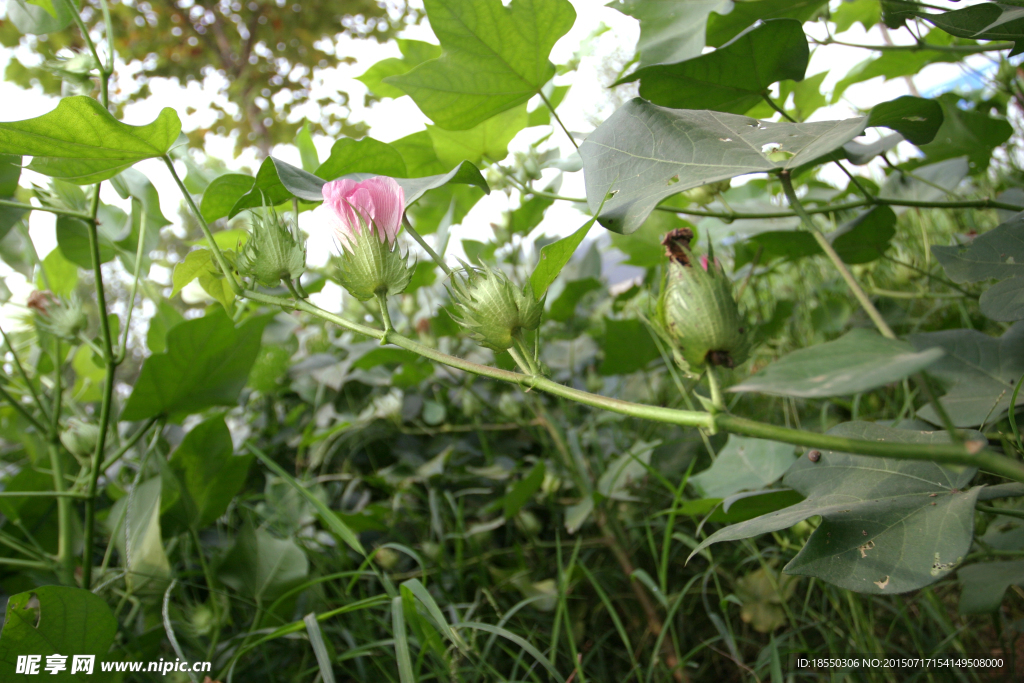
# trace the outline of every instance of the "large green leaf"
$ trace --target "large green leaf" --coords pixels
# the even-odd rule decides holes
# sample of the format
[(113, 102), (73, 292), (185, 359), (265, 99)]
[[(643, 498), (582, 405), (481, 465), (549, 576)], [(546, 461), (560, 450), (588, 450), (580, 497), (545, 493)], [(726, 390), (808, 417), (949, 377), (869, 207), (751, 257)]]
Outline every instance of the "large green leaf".
[(944, 353), (941, 349), (933, 348), (916, 352), (911, 344), (898, 340), (887, 339), (868, 329), (855, 329), (834, 341), (815, 345), (792, 352), (728, 390), (738, 392), (756, 392), (784, 396), (815, 398), (849, 395), (864, 392), (904, 378), (927, 367), (941, 357)]
[[(99, 662), (106, 660), (118, 628), (114, 615), (104, 599), (88, 590), (70, 586), (45, 585), (10, 596), (6, 608), (6, 615), (0, 640), (0, 680), (9, 681), (25, 680), (25, 675), (16, 673), (18, 655), (41, 655), (38, 672), (47, 680), (64, 682), (71, 681), (82, 682), (111, 680), (111, 676), (102, 674)], [(91, 674), (77, 673), (71, 676), (72, 656), (77, 655), (94, 655), (97, 661)], [(66, 655), (67, 670), (54, 675), (44, 670), (47, 655)]]
[(773, 441), (730, 435), (726, 446), (720, 450), (711, 467), (691, 477), (689, 481), (704, 498), (725, 498), (740, 491), (761, 489), (773, 483), (783, 476), (796, 460), (793, 446)]
[[(703, 541), (691, 555), (714, 543), (743, 539), (786, 528), (813, 516), (823, 519), (796, 557), (785, 568), (786, 573), (818, 577), (840, 587), (863, 593), (894, 594), (921, 588), (948, 574), (968, 554), (973, 536), (974, 506), (981, 487), (964, 491), (976, 472), (975, 468), (950, 469), (931, 462), (885, 459), (824, 450), (816, 463), (802, 456), (786, 475), (783, 482), (807, 497), (803, 502), (773, 513), (721, 529)], [(829, 433), (837, 436), (903, 443), (950, 443), (949, 435), (943, 432), (919, 432), (851, 421), (834, 427)]]
[[(962, 55), (951, 52), (923, 49), (918, 51), (887, 51), (878, 56), (864, 61), (854, 66), (847, 73), (835, 86), (832, 93), (832, 102), (836, 103), (849, 86), (882, 76), (886, 81), (906, 76), (915, 76), (927, 66), (934, 63), (960, 62)], [(954, 40), (940, 31), (932, 31), (926, 37), (926, 42), (943, 47), (951, 45)]]
[(463, 160), (476, 164), (486, 160), (490, 163), (501, 161), (508, 155), (508, 145), (519, 131), (526, 127), (528, 118), (525, 103), (496, 115), (469, 129), (452, 131), (436, 126), (427, 127), (436, 154), (440, 162), (447, 168), (454, 167)]
[(164, 503), (164, 519), (178, 523), (178, 528), (189, 528), (200, 529), (211, 524), (225, 512), (230, 502), (244, 484), (246, 475), (253, 458), (250, 454), (235, 456), (230, 432), (225, 423), (223, 416), (218, 416), (197, 424), (184, 438), (172, 455), (168, 463), (170, 472), (180, 481), (181, 496), (170, 508)]
[(262, 529), (255, 530), (247, 523), (241, 530), (234, 546), (223, 560), (217, 577), (225, 584), (262, 605), (274, 599), (303, 581), (309, 573), (309, 562), (304, 552), (292, 540), (276, 538)]
[(997, 278), (1003, 281), (983, 292), (980, 302), (982, 312), (992, 319), (1002, 321), (1014, 321), (1024, 318), (1024, 218), (1018, 215), (994, 229), (975, 238), (969, 245), (951, 246), (935, 246), (931, 249), (948, 276), (955, 282), (978, 282)]
[(1024, 8), (1009, 3), (984, 2), (971, 7), (934, 14), (923, 12), (915, 12), (917, 16), (952, 35), (960, 37), (982, 40), (1012, 41), (1016, 44), (1010, 52), (1011, 57), (1024, 51)]
[(793, 169), (820, 158), (844, 145), (863, 131), (867, 118), (797, 124), (765, 122), (734, 114), (662, 108), (638, 98), (622, 106), (583, 142), (579, 150), (584, 166), (588, 202), (595, 214), (604, 201), (597, 218), (605, 228), (624, 234), (633, 233), (662, 199), (695, 187), (749, 173)]
[(387, 77), (405, 74), (414, 67), (430, 59), (436, 59), (442, 55), (440, 46), (416, 40), (404, 39), (397, 39), (396, 41), (403, 58), (387, 58), (376, 63), (356, 79), (365, 84), (370, 91), (379, 97), (397, 98), (406, 95), (403, 91), (383, 81)]
[(175, 111), (165, 107), (153, 123), (142, 126), (131, 126), (118, 121), (106, 111), (100, 103), (89, 97), (79, 96), (62, 99), (54, 110), (37, 118), (0, 124), (0, 154), (32, 156), (33, 160), (27, 167), (44, 175), (60, 178), (79, 184), (89, 184), (110, 178), (136, 163), (145, 159), (162, 156), (169, 150), (180, 133), (181, 124)]
[(677, 62), (700, 56), (705, 46), (705, 31), (710, 12), (730, 6), (730, 0), (690, 0), (683, 2), (676, 0), (626, 0), (615, 8), (635, 18), (640, 22), (640, 35), (637, 47), (640, 58), (639, 67)]
[(959, 613), (964, 614), (984, 614), (997, 612), (1007, 589), (1011, 586), (1024, 586), (1024, 559), (996, 562), (988, 562), (970, 565), (962, 568), (958, 571), (958, 579), (962, 587), (962, 591), (959, 603)]
[(785, 18), (792, 19), (801, 24), (812, 19), (827, 2), (827, 0), (733, 0), (731, 10), (725, 13), (715, 9), (708, 19), (706, 33), (707, 45), (717, 47), (724, 44), (749, 27), (760, 21)]
[(181, 323), (170, 329), (166, 336), (167, 351), (147, 358), (123, 410), (121, 419), (130, 421), (165, 415), (193, 413), (215, 405), (233, 406), (245, 383), (260, 346), (262, 331), (270, 318), (266, 316), (251, 318), (236, 327), (227, 315), (219, 311)]
[(654, 65), (642, 68), (621, 79), (617, 84), (640, 80), (639, 95), (655, 104), (680, 109), (705, 109), (742, 114), (761, 102), (772, 84), (785, 79), (803, 80), (809, 57), (807, 41), (799, 21), (785, 19), (767, 22), (744, 32), (716, 51), (678, 63)]
[(903, 96), (890, 101), (879, 103), (872, 108), (867, 126), (883, 126), (899, 132), (904, 138), (917, 145), (922, 145), (930, 142), (934, 139), (944, 120), (943, 107), (938, 101), (910, 96)]
[[(912, 335), (908, 340), (919, 350), (935, 347), (943, 348), (947, 354), (928, 369), (930, 373), (948, 385), (949, 392), (939, 400), (957, 427), (968, 427), (996, 421), (1006, 412), (1016, 383), (1024, 373), (1024, 322), (1017, 322), (999, 338), (993, 338), (971, 329), (950, 330)], [(918, 416), (935, 424), (942, 424), (940, 419), (930, 405), (917, 412)], [(1024, 392), (1019, 392), (1016, 405), (1024, 404)]]
[(959, 96), (952, 94), (938, 98), (943, 110), (944, 118), (941, 126), (930, 143), (919, 145), (930, 161), (938, 161), (966, 155), (970, 160), (970, 173), (980, 173), (987, 169), (994, 149), (1006, 142), (1013, 133), (1013, 128), (1008, 121), (990, 116), (980, 111), (965, 111), (958, 106)]
[(391, 145), (368, 137), (358, 140), (343, 138), (335, 142), (328, 157), (316, 170), (315, 175), (327, 181), (333, 180), (347, 174), (360, 172), (393, 177), (403, 177), (407, 175), (406, 165), (400, 153)]
[(64, 0), (59, 0), (55, 3), (49, 0), (50, 8), (43, 7), (40, 2), (28, 0), (12, 0), (6, 4), (7, 16), (21, 33), (40, 35), (65, 30), (72, 22), (74, 17), (73, 12), (77, 11), (75, 6)]
[(548, 59), (549, 52), (557, 40), (571, 28), (577, 16), (568, 0), (515, 0), (507, 7), (499, 0), (425, 0), (424, 4), (431, 27), (443, 47), (442, 57), (422, 63), (403, 75), (385, 78), (383, 83), (395, 86), (411, 96), (419, 107), (434, 123), (448, 130), (465, 130), (530, 99), (555, 75), (555, 67)]
[(124, 564), (127, 585), (132, 591), (161, 592), (165, 588), (171, 575), (170, 563), (164, 547), (160, 519), (163, 483), (160, 476), (150, 479), (136, 487), (131, 493), (120, 498), (112, 507), (108, 518), (109, 530)]

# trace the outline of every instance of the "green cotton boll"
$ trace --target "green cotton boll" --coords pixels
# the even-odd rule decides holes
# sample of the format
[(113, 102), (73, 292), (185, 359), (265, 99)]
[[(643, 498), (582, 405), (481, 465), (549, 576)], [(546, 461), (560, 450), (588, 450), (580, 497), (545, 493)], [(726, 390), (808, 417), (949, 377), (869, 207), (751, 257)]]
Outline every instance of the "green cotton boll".
[(503, 272), (492, 270), (484, 266), (481, 271), (474, 271), (467, 266), (464, 277), (453, 277), (450, 294), (454, 304), (453, 318), (467, 331), (471, 338), (487, 348), (497, 351), (509, 350), (513, 345), (513, 341), (523, 332), (535, 330), (539, 326), (543, 309), (542, 301), (536, 299), (529, 284), (522, 288), (515, 286)]
[(240, 273), (256, 280), (259, 284), (270, 287), (278, 285), (281, 280), (297, 280), (305, 270), (306, 256), (305, 243), (298, 232), (297, 227), (289, 224), (271, 209), (261, 213), (253, 212), (253, 224), (251, 236), (238, 257), (238, 269)]
[[(730, 283), (725, 273), (717, 263), (705, 261), (707, 270), (700, 265), (684, 265), (677, 260), (670, 261), (658, 309), (658, 320), (664, 334), (672, 343), (679, 356), (691, 370), (699, 371), (707, 364), (734, 367), (747, 359), (748, 344), (743, 321), (732, 293)], [(696, 262), (690, 254), (689, 263)]]
[(381, 241), (372, 229), (363, 229), (343, 245), (340, 256), (335, 259), (337, 280), (353, 296), (361, 301), (367, 301), (379, 294), (396, 295), (405, 291), (411, 279), (413, 272), (408, 263), (408, 255), (402, 256), (396, 247), (391, 247), (387, 240)]
[(51, 299), (42, 311), (37, 314), (37, 321), (40, 328), (63, 340), (71, 342), (76, 341), (79, 335), (85, 330), (88, 324), (88, 318), (82, 309), (81, 302), (75, 295), (68, 299), (61, 298)]
[(60, 436), (60, 440), (70, 453), (78, 458), (87, 458), (92, 455), (99, 440), (100, 429), (97, 425), (85, 422), (75, 418), (68, 419), (66, 428)]

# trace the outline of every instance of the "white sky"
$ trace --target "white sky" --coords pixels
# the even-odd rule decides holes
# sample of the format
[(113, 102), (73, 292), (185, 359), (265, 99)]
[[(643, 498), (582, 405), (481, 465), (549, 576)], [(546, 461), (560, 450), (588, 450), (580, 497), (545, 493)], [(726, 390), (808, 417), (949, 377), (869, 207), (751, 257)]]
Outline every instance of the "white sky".
[[(604, 70), (609, 59), (629, 59), (639, 35), (639, 22), (603, 5), (602, 0), (571, 0), (577, 12), (577, 20), (571, 31), (557, 43), (550, 58), (556, 64), (568, 61), (586, 38), (603, 24), (610, 29), (594, 41), (591, 54), (582, 58), (577, 72), (555, 78), (555, 84), (572, 86), (558, 113), (570, 131), (586, 133), (594, 128), (593, 121), (611, 114)], [(408, 97), (384, 100), (367, 109), (362, 106), (366, 87), (354, 78), (381, 59), (400, 56), (396, 45), (340, 38), (335, 46), (338, 53), (355, 56), (356, 63), (318, 72), (311, 99), (336, 96), (339, 89), (350, 93), (351, 121), (365, 121), (371, 125), (370, 136), (388, 142), (423, 129), (428, 121)], [(186, 88), (165, 79), (151, 79), (152, 96), (125, 109), (125, 122), (138, 125), (152, 121), (164, 106), (176, 109), (186, 131), (213, 123), (213, 115), (208, 106), (216, 97), (217, 77), (214, 73), (202, 84), (193, 82)], [(864, 108), (908, 93), (903, 78), (883, 83), (880, 78), (850, 87), (840, 103), (816, 111), (811, 120), (844, 119), (857, 113), (846, 102), (855, 102)], [(449, 253), (461, 254), (460, 237), (487, 241), (491, 225), (503, 211), (519, 202), (498, 191), (480, 201), (454, 233)], [(822, 88), (828, 94), (849, 69), (873, 53), (834, 45), (813, 52), (807, 76), (829, 71)], [(0, 108), (0, 121), (18, 120), (38, 116), (54, 108), (57, 99), (1, 82), (0, 101), (19, 104)], [(149, 177), (160, 192), (162, 211), (171, 221), (177, 222), (181, 196), (161, 162), (152, 160), (135, 166)], [(965, 75), (957, 64), (932, 64), (913, 79), (920, 93), (926, 96), (947, 90)], [(566, 203), (556, 202), (534, 234), (565, 235), (579, 227), (587, 218)], [(208, 135), (207, 154), (226, 161), (233, 170), (258, 167), (254, 149), (234, 159), (234, 139)], [(31, 213), (30, 234), (41, 258), (56, 246), (53, 216), (40, 211)], [(841, 36), (846, 43), (882, 44), (883, 40), (877, 28), (865, 34), (859, 24)], [(32, 287), (0, 262), (0, 271), (18, 301), (23, 301)], [(560, 193), (566, 196), (585, 197), (582, 172), (565, 174)], [(547, 130), (538, 128), (521, 131), (510, 146), (510, 152), (525, 150)], [(403, 37), (437, 42), (426, 22), (407, 29)], [(271, 154), (299, 166), (296, 148), (282, 144)], [(315, 254), (326, 254), (327, 241), (312, 239), (309, 248), (311, 265), (316, 265)], [(322, 135), (314, 138), (322, 161), (326, 158), (334, 141)], [(564, 158), (573, 150), (563, 133), (557, 129), (553, 138)], [(317, 235), (311, 211), (302, 215), (301, 225), (309, 234)], [(102, 199), (114, 204), (125, 204), (106, 183)], [(825, 38), (824, 29), (818, 24), (804, 26), (813, 37)], [(896, 43), (913, 42), (905, 30), (890, 33)], [(26, 171), (22, 181), (45, 184), (45, 179)], [(11, 52), (0, 50), (0, 70), (6, 68)], [(985, 65), (984, 57), (974, 57), (972, 63), (977, 69)], [(16, 312), (5, 307), (0, 308), (0, 320)], [(327, 290), (324, 305), (341, 293)], [(160, 273), (155, 269), (150, 276), (159, 281)], [(829, 178), (842, 185), (846, 179)], [(186, 106), (197, 110), (187, 115)]]

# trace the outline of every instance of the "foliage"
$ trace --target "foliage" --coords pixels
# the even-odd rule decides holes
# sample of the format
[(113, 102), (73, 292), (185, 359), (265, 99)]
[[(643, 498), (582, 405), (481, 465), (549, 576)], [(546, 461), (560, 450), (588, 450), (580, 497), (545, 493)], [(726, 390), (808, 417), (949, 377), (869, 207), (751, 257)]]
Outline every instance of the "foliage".
[[(619, 8), (640, 20), (638, 55), (609, 68), (609, 87), (635, 83), (638, 94), (583, 136), (561, 125), (580, 56), (556, 66), (551, 49), (576, 21), (566, 0), (425, 0), (425, 12), (439, 44), (399, 39), (400, 58), (385, 59), (360, 77), (377, 98), (410, 96), (433, 123), (398, 141), (336, 135), (328, 112), (320, 125), (336, 139), (326, 160), (289, 115), (310, 94), (300, 75), (291, 105), (269, 108), (290, 72), (323, 57), (342, 13), (366, 9), (348, 31), (387, 38), (397, 31), (376, 4), (189, 3), (13, 2), (0, 36), (62, 61), (31, 71), (12, 60), (11, 80), (40, 79), (64, 96), (44, 116), (0, 124), (0, 256), (5, 264), (0, 433), (0, 575), (7, 599), (0, 653), (5, 681), (21, 655), (96, 654), (99, 662), (210, 661), (210, 680), (567, 681), (812, 680), (797, 658), (873, 652), (914, 658), (978, 652), (1003, 661), (998, 675), (1016, 673), (1024, 547), (1024, 445), (1019, 428), (1024, 372), (1024, 181), (1018, 145), (1020, 9), (986, 1), (949, 9), (892, 0), (629, 1)], [(227, 93), (247, 114), (225, 125), (263, 145), (294, 140), (299, 167), (268, 155), (255, 174), (231, 172), (200, 154), (204, 130), (186, 131), (172, 108), (141, 127), (120, 122), (120, 105), (149, 96), (144, 87), (119, 100), (130, 62), (156, 50), (140, 77), (201, 78), (207, 64), (228, 73)], [(909, 93), (834, 122), (814, 113), (873, 78), (910, 78)], [(973, 67), (988, 61), (984, 87), (919, 96), (912, 78), (933, 63)], [(514, 207), (452, 258), (449, 236), (486, 193), (505, 192)], [(824, 94), (824, 74), (806, 74), (809, 54), (841, 43), (870, 55)], [(308, 263), (299, 222), (360, 237), (341, 257)], [(134, 165), (158, 159), (182, 194), (180, 226), (163, 215), (157, 186)], [(55, 215), (56, 249), (39, 255), (28, 225), (39, 212)], [(879, 44), (849, 44), (847, 30), (885, 24)], [(548, 236), (554, 207), (579, 209), (579, 220)], [(586, 197), (559, 195), (562, 178), (582, 171)], [(352, 189), (324, 221), (324, 186)], [(609, 258), (623, 257), (638, 276), (613, 282)], [(862, 680), (893, 681), (894, 671), (860, 669)], [(986, 680), (987, 671), (959, 669), (951, 680)], [(155, 681), (149, 672), (114, 679)]]

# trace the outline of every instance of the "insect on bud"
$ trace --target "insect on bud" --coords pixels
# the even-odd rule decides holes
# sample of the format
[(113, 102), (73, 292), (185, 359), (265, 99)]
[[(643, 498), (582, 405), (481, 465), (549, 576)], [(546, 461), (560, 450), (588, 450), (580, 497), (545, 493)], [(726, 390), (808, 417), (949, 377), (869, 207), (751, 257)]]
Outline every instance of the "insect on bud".
[(252, 211), (252, 231), (249, 240), (240, 252), (238, 259), (238, 269), (241, 274), (251, 277), (264, 286), (276, 286), (282, 280), (294, 280), (300, 277), (305, 269), (306, 257), (305, 243), (294, 224), (290, 225), (270, 207), (260, 212)]
[(694, 235), (689, 228), (681, 228), (668, 233), (663, 241), (670, 261), (658, 307), (658, 320), (664, 334), (673, 345), (683, 363), (693, 370), (699, 370), (707, 364), (732, 368), (745, 360), (748, 348), (743, 321), (732, 293), (729, 280), (718, 261), (713, 256), (696, 259), (688, 247)]
[(540, 323), (543, 304), (536, 299), (529, 284), (521, 289), (514, 285), (503, 272), (484, 267), (478, 272), (467, 266), (463, 277), (453, 277), (449, 292), (456, 307), (453, 316), (475, 341), (495, 351), (507, 350), (513, 346), (513, 341), (525, 331), (536, 330)]
[(359, 182), (348, 179), (337, 180), (325, 184), (323, 188), (324, 204), (316, 210), (330, 229), (339, 245), (340, 255), (336, 260), (338, 281), (358, 300), (367, 301), (379, 294), (394, 295), (402, 293), (407, 287), (412, 275), (407, 256), (402, 256), (395, 246), (396, 238), (401, 228), (404, 209), (404, 189), (392, 178), (378, 176)]

